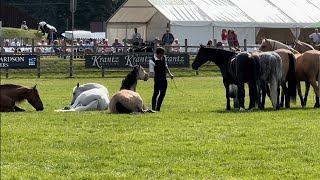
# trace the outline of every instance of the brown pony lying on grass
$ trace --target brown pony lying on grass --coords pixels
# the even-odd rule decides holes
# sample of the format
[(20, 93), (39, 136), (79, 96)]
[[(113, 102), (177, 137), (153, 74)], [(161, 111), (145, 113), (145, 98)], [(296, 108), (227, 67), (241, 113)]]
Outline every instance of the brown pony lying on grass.
[(26, 111), (16, 106), (16, 102), (22, 102), (23, 100), (27, 100), (37, 111), (41, 111), (45, 108), (43, 108), (43, 104), (41, 100), (35, 85), (33, 88), (30, 88), (18, 85), (8, 84), (4, 84), (6, 85), (0, 85), (0, 112), (11, 112)]

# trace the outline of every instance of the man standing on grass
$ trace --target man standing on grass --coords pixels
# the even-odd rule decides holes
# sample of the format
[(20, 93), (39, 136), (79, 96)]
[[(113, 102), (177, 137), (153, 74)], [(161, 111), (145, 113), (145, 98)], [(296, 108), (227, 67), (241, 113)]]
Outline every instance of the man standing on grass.
[(152, 59), (153, 60), (149, 60), (149, 75), (150, 77), (154, 77), (154, 90), (152, 98), (152, 110), (159, 111), (160, 111), (163, 100), (166, 94), (167, 87), (166, 70), (169, 74), (171, 79), (173, 79), (174, 77), (175, 76), (171, 73), (169, 69), (166, 61), (166, 57), (164, 56), (165, 52), (165, 49), (161, 47), (156, 48), (156, 53)]

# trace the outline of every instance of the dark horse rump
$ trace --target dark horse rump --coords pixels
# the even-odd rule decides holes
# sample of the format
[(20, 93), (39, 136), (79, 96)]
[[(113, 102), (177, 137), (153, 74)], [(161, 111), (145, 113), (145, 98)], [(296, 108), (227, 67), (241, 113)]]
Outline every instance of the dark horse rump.
[(245, 83), (255, 81), (259, 78), (260, 73), (261, 69), (260, 64), (259, 57), (245, 52), (241, 53), (240, 53), (233, 58), (230, 63), (230, 73), (235, 84), (240, 83)]
[(238, 53), (233, 52), (221, 49), (211, 48), (207, 48), (201, 45), (197, 55), (193, 63), (192, 64), (192, 68), (196, 70), (203, 64), (208, 61), (214, 62), (219, 68), (223, 77), (223, 81), (226, 91), (227, 106), (227, 110), (231, 110), (230, 103), (230, 95), (229, 88), (230, 84), (234, 84), (238, 86), (239, 110), (244, 110), (244, 101), (245, 93), (244, 84), (248, 82), (249, 88), (250, 102), (249, 109), (255, 107), (257, 96), (257, 86), (256, 88), (257, 81), (260, 75), (261, 68), (260, 66), (259, 57), (246, 52)]

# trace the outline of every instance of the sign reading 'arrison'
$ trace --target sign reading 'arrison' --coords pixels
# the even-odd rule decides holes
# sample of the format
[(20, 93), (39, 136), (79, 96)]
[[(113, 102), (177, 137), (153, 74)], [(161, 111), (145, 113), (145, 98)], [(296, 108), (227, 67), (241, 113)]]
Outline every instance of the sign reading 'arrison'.
[[(149, 65), (149, 60), (152, 60), (153, 56), (153, 54), (120, 54), (118, 55), (86, 55), (85, 58), (85, 67), (88, 68), (99, 68), (103, 67), (110, 68), (125, 68), (129, 66), (138, 65), (140, 65), (144, 67), (148, 67)], [(169, 67), (189, 67), (189, 55), (187, 54), (170, 54), (168, 55), (167, 56), (167, 63)]]
[(35, 55), (0, 55), (0, 68), (5, 69), (28, 69), (37, 68), (37, 56)]

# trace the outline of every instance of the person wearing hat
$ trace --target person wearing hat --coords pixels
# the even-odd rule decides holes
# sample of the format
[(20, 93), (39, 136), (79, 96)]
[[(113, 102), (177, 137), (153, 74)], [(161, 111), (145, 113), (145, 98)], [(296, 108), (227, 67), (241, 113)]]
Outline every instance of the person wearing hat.
[(152, 98), (152, 110), (159, 111), (160, 111), (162, 103), (166, 94), (167, 86), (166, 72), (168, 72), (170, 76), (171, 80), (172, 78), (173, 80), (174, 76), (170, 71), (168, 67), (165, 55), (165, 49), (161, 47), (158, 47), (154, 56), (150, 61), (149, 59), (149, 75), (150, 77), (154, 77), (154, 90)]
[(26, 30), (28, 30), (28, 26), (26, 25), (26, 21), (22, 21), (21, 28), (21, 29)]
[(171, 32), (170, 34), (170, 29), (168, 28), (167, 27), (166, 32), (167, 33), (163, 34), (162, 38), (162, 42), (163, 42), (165, 47), (167, 51), (167, 52), (171, 52), (171, 47), (174, 40), (175, 39), (173, 35), (172, 34)]

